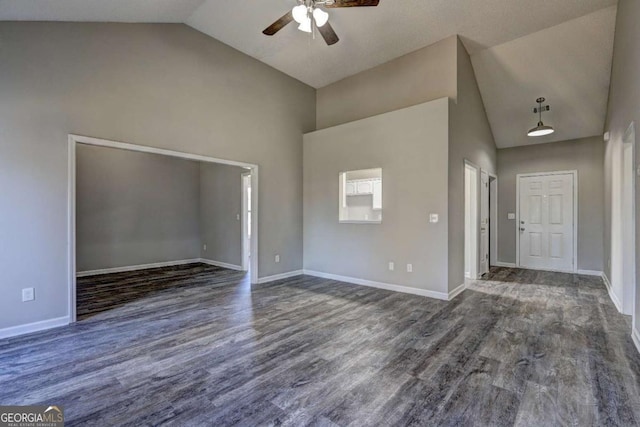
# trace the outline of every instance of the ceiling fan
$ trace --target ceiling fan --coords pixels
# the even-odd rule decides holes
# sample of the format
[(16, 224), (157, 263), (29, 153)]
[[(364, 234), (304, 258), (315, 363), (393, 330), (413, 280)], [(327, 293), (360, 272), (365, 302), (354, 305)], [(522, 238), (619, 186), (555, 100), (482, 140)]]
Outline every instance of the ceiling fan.
[(298, 29), (303, 32), (312, 33), (314, 27), (318, 29), (323, 38), (328, 45), (333, 45), (339, 41), (338, 37), (328, 21), (329, 14), (321, 8), (361, 7), (366, 6), (377, 6), (380, 0), (297, 0), (297, 5), (291, 10), (264, 30), (263, 34), (270, 36), (275, 34), (285, 26), (294, 20), (299, 24)]

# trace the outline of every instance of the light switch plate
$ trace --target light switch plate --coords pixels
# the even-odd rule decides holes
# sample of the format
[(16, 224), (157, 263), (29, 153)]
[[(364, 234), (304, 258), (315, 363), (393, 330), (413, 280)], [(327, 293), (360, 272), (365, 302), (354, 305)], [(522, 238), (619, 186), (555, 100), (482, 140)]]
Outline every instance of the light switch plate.
[(34, 290), (34, 288), (26, 288), (22, 289), (22, 301), (24, 302), (31, 301), (35, 299)]
[(515, 220), (516, 216), (515, 213), (508, 213), (508, 219), (511, 220)]

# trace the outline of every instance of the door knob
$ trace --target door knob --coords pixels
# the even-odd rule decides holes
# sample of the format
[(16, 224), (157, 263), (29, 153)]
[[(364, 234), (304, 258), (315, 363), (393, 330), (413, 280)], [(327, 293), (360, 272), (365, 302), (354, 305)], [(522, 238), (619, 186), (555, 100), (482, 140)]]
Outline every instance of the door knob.
[(520, 229), (521, 232), (525, 231), (525, 229), (526, 228), (522, 227)]

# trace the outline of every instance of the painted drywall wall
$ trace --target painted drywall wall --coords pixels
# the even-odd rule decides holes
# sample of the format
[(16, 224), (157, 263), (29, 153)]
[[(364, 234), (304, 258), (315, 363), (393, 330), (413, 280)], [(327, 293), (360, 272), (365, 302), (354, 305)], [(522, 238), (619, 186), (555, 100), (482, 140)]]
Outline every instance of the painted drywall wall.
[(200, 210), (199, 214), (202, 249), (200, 253), (202, 258), (238, 266), (242, 266), (242, 221), (240, 220), (242, 211), (242, 174), (248, 172), (244, 168), (220, 164), (200, 163)]
[[(304, 135), (304, 269), (439, 292), (447, 294), (447, 192), (442, 190), (447, 187), (448, 123), (448, 98), (438, 100), (310, 133)], [(381, 224), (347, 224), (338, 222), (339, 200), (339, 174), (344, 171), (382, 167), (383, 185), (383, 219)], [(440, 222), (434, 225), (428, 222), (428, 212), (440, 212)], [(388, 271), (389, 261), (395, 262), (395, 271)], [(413, 263), (413, 273), (406, 272), (407, 263)]]
[(449, 290), (451, 291), (464, 283), (465, 261), (465, 186), (464, 160), (468, 160), (485, 171), (495, 174), (497, 168), (496, 159), (496, 147), (477, 82), (471, 60), (462, 42), (456, 36), (455, 40), (457, 84), (457, 100), (450, 99), (449, 144), (448, 160), (449, 164), (448, 194), (449, 236), (448, 258), (449, 270)]
[[(612, 182), (614, 172), (619, 174), (620, 170), (613, 167), (614, 156), (618, 156), (624, 135), (631, 123), (635, 123), (636, 130), (635, 153), (635, 167), (640, 163), (640, 150), (638, 150), (638, 132), (640, 121), (640, 81), (637, 77), (640, 73), (640, 27), (636, 24), (640, 19), (640, 3), (636, 0), (619, 0), (618, 5), (615, 39), (608, 109), (605, 130), (610, 131), (610, 141), (606, 144), (605, 159), (605, 184), (604, 249), (605, 271), (610, 278), (611, 272), (608, 261), (611, 260), (612, 200)], [(636, 257), (635, 330), (640, 332), (640, 291), (638, 287), (640, 280), (640, 211), (636, 206)], [(636, 203), (640, 198), (640, 187), (636, 177), (636, 191), (635, 195)]]
[(516, 213), (516, 175), (520, 173), (578, 170), (578, 268), (584, 270), (603, 271), (603, 247), (604, 203), (604, 147), (601, 136), (582, 139), (503, 149), (498, 149), (498, 261), (508, 263), (516, 263), (516, 221), (507, 219), (508, 213)]
[[(315, 90), (183, 24), (54, 23), (48, 22), (0, 22), (0, 33), (0, 174), (3, 190), (0, 206), (0, 265), (1, 272), (0, 329), (68, 315), (68, 284), (70, 277), (67, 247), (68, 229), (68, 134), (72, 133), (258, 164), (260, 168), (259, 275), (266, 276), (301, 269), (302, 262), (302, 134), (315, 128)], [(36, 300), (28, 303), (21, 303), (21, 288), (35, 287)], [(281, 263), (274, 263), (273, 253), (281, 254)]]
[(199, 205), (200, 163), (166, 156), (79, 144), (76, 150), (76, 262), (78, 271), (85, 271), (162, 262), (200, 258)]
[(451, 36), (441, 41), (378, 66), (351, 76), (317, 90), (317, 128), (321, 129), (426, 102), (444, 97), (456, 98), (456, 50), (457, 36)]

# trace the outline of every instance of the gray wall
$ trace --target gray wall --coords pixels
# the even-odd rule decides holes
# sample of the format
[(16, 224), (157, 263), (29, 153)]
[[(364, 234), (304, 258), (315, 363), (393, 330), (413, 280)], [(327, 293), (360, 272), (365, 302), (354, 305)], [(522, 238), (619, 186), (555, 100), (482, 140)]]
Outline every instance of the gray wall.
[(486, 171), (495, 174), (497, 169), (496, 156), (496, 147), (470, 58), (465, 48), (459, 38), (455, 37), (455, 46), (457, 62), (457, 100), (450, 100), (449, 143), (449, 178), (448, 183), (449, 211), (449, 246), (448, 250), (449, 258), (449, 287), (450, 291), (464, 283), (465, 257), (465, 200), (464, 159), (468, 160)]
[[(207, 36), (180, 24), (128, 24), (0, 22), (0, 180), (3, 190), (0, 209), (0, 241), (12, 243), (0, 245), (0, 269), (3, 273), (0, 306), (0, 328), (66, 316), (68, 312), (69, 259), (67, 253), (68, 222), (67, 215), (68, 134), (73, 133), (259, 164), (260, 168), (260, 277), (302, 268), (302, 134), (315, 129), (315, 90)], [(36, 287), (36, 301), (21, 303), (21, 288)], [(273, 252), (281, 254), (281, 263), (274, 264)]]
[(242, 215), (242, 188), (241, 175), (248, 171), (240, 167), (208, 163), (200, 163), (200, 210), (199, 215), (200, 221), (201, 243), (208, 246), (206, 250), (202, 249), (201, 254), (202, 258), (226, 263), (238, 266), (242, 266), (242, 221), (237, 219), (237, 215)]
[(200, 254), (199, 203), (200, 174), (198, 162), (158, 155), (93, 146), (79, 145), (76, 151), (77, 160), (76, 213), (77, 270), (82, 271), (199, 258)]
[(378, 66), (319, 89), (317, 93), (317, 128), (320, 129), (388, 112), (447, 96), (456, 99), (456, 35), (441, 41)]
[(590, 138), (520, 147), (498, 149), (498, 261), (508, 263), (516, 263), (516, 220), (507, 220), (507, 213), (516, 211), (516, 175), (520, 173), (547, 172), (551, 171), (578, 170), (578, 269), (603, 271), (603, 260), (604, 190), (603, 186), (604, 178), (603, 164), (604, 160), (604, 145), (600, 136)]
[[(447, 185), (448, 115), (448, 98), (438, 100), (307, 134), (304, 139), (304, 269), (447, 293), (447, 193), (443, 190)], [(339, 172), (382, 167), (383, 185), (383, 224), (347, 224), (338, 222)], [(429, 212), (440, 213), (440, 223), (431, 225), (428, 220)], [(395, 271), (388, 271), (388, 261), (396, 262)], [(406, 273), (406, 263), (413, 263), (413, 273)]]
[[(640, 150), (638, 146), (638, 137), (640, 126), (640, 59), (640, 27), (638, 23), (640, 19), (640, 3), (636, 0), (619, 0), (616, 22), (616, 29), (607, 121), (605, 129), (610, 131), (611, 138), (606, 148), (607, 156), (605, 163), (605, 198), (607, 205), (605, 212), (604, 237), (604, 259), (608, 260), (611, 256), (611, 208), (609, 202), (611, 198), (611, 160), (610, 155), (614, 144), (620, 143), (630, 123), (635, 121), (636, 131), (636, 140), (635, 145), (636, 167), (640, 161)], [(638, 286), (640, 282), (640, 209), (636, 208), (636, 266), (637, 270), (636, 279), (635, 330), (640, 332), (640, 290)], [(636, 184), (636, 204), (640, 197), (640, 185)], [(610, 278), (612, 276), (605, 261), (605, 270)]]

